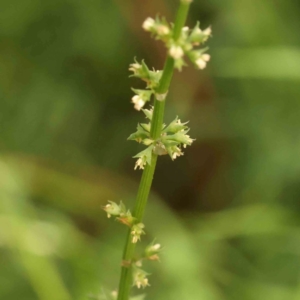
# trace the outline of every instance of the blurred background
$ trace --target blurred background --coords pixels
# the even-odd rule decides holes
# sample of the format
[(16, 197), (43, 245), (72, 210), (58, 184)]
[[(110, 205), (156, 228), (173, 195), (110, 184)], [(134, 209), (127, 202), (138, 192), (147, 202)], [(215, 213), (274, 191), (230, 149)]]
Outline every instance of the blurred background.
[[(179, 1), (169, 0), (86, 0), (13, 0), (1, 1), (0, 20), (0, 119), (1, 123), (0, 150), (0, 300), (63, 300), (104, 299), (103, 292), (117, 289), (120, 270), (120, 263), (126, 227), (107, 219), (101, 207), (109, 199), (117, 202), (121, 199), (131, 208), (136, 194), (141, 172), (133, 170), (135, 160), (131, 158), (143, 148), (126, 139), (144, 119), (143, 114), (134, 111), (130, 100), (133, 95), (130, 87), (141, 87), (139, 81), (129, 77), (128, 66), (135, 56), (139, 59), (145, 58), (148, 65), (161, 70), (165, 56), (163, 44), (154, 41), (141, 28), (142, 20), (159, 12), (172, 22)], [(165, 119), (168, 123), (178, 114), (183, 121), (190, 120), (191, 136), (198, 140), (174, 163), (166, 156), (160, 157), (145, 219), (148, 235), (144, 238), (139, 250), (154, 238), (165, 247), (159, 263), (145, 264), (151, 286), (144, 291), (133, 290), (134, 294), (147, 293), (146, 299), (189, 300), (300, 300), (300, 117), (300, 17), (300, 2), (293, 0), (264, 1), (258, 0), (214, 0), (206, 1), (194, 0), (187, 23), (192, 28), (199, 19), (203, 29), (212, 24), (213, 36), (208, 43), (212, 59), (205, 70), (200, 72), (191, 67), (176, 72), (168, 99)]]

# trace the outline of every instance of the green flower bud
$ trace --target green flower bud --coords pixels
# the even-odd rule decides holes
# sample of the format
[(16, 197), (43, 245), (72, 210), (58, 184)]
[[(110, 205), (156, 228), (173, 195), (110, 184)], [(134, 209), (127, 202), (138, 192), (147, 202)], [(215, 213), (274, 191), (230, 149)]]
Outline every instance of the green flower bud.
[(147, 88), (155, 89), (158, 85), (162, 75), (162, 71), (158, 70), (154, 71), (149, 71), (149, 80), (145, 82), (147, 82)]
[(188, 128), (188, 126), (184, 125), (188, 123), (189, 122), (181, 123), (180, 118), (179, 120), (177, 116), (163, 131), (163, 133), (168, 132), (172, 133), (176, 133), (180, 131), (184, 130)]
[(146, 109), (142, 109), (142, 110), (146, 117), (147, 118), (151, 121), (152, 120), (153, 110), (153, 106), (150, 110)]
[(129, 71), (131, 71), (134, 73), (130, 76), (133, 77), (137, 77), (142, 79), (145, 80), (149, 79), (150, 76), (149, 72), (150, 72), (147, 66), (144, 61), (143, 59), (141, 63), (139, 63), (137, 62), (135, 58), (135, 63), (129, 65)]
[(120, 205), (117, 205), (115, 202), (111, 201), (107, 201), (110, 203), (103, 207), (103, 210), (105, 210), (107, 214), (108, 219), (109, 217), (110, 219), (111, 215), (115, 215), (117, 216), (121, 214), (124, 208), (121, 201)]
[(138, 289), (139, 288), (143, 287), (144, 289), (147, 286), (149, 286), (148, 279), (147, 277), (149, 274), (140, 268), (136, 267), (134, 267), (133, 270), (133, 285), (136, 285)]
[(194, 140), (190, 138), (190, 136), (186, 134), (189, 131), (187, 130), (183, 131), (181, 131), (176, 133), (172, 135), (169, 135), (163, 138), (166, 140), (170, 140), (183, 144), (185, 148), (185, 145), (191, 145)]
[(140, 169), (144, 169), (144, 167), (146, 164), (151, 165), (152, 155), (153, 145), (150, 145), (150, 146), (136, 155), (135, 154), (134, 158), (138, 158), (138, 160), (136, 162), (134, 169), (138, 168), (139, 167)]
[(146, 246), (145, 253), (145, 257), (150, 260), (159, 260), (159, 258), (158, 254), (161, 250), (161, 245), (157, 243), (158, 244), (151, 243), (147, 248)]
[(132, 88), (132, 92), (133, 90), (135, 94), (139, 96), (141, 96), (139, 97), (145, 101), (145, 102), (149, 101), (153, 92), (154, 91), (148, 90), (136, 89)]
[(141, 123), (140, 125), (145, 131), (150, 132), (151, 128), (151, 123)]
[(137, 130), (137, 131), (129, 136), (128, 139), (129, 140), (134, 140), (138, 142), (139, 143), (143, 141), (144, 139), (149, 138), (150, 134), (149, 135), (149, 131), (147, 131), (139, 124), (138, 123)]
[(196, 26), (195, 26), (190, 35), (188, 39), (189, 42), (195, 45), (198, 45), (207, 41), (207, 40), (211, 35), (211, 28), (209, 27), (206, 29), (202, 31), (199, 27), (200, 22), (197, 22)]
[(140, 223), (136, 224), (131, 227), (132, 243), (137, 243), (137, 241), (139, 241), (141, 237), (141, 235), (144, 235), (145, 233), (143, 229), (145, 227), (143, 223)]

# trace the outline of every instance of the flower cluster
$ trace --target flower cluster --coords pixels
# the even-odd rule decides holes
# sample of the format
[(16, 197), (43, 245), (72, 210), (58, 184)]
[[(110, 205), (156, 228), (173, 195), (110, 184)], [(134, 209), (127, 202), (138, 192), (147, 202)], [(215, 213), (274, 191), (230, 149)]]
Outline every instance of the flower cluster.
[(149, 260), (155, 261), (159, 261), (159, 257), (158, 254), (161, 250), (161, 245), (157, 243), (155, 245), (154, 242), (147, 247), (146, 246), (145, 253), (145, 258)]
[[(193, 29), (191, 29), (188, 27), (183, 27), (179, 38), (174, 41), (174, 27), (168, 23), (165, 19), (161, 19), (157, 17), (155, 19), (148, 17), (144, 22), (142, 26), (144, 30), (150, 32), (155, 38), (163, 41), (168, 49), (168, 53), (175, 61), (175, 67), (180, 71), (186, 64), (183, 58), (185, 54), (197, 68), (201, 69), (205, 68), (207, 63), (210, 59), (210, 55), (203, 53), (208, 49), (206, 48), (195, 50), (194, 51), (194, 47), (204, 44), (208, 39), (211, 35), (211, 28), (209, 27), (202, 31), (199, 26), (199, 21)], [(185, 1), (188, 3), (189, 1)]]
[(162, 74), (162, 71), (154, 70), (149, 70), (148, 66), (146, 65), (144, 61), (140, 63), (135, 60), (135, 62), (129, 66), (129, 70), (133, 72), (131, 76), (139, 78), (145, 82), (146, 82), (146, 88), (145, 90), (139, 89), (132, 89), (135, 94), (132, 98), (132, 103), (134, 104), (134, 108), (139, 111), (144, 106), (146, 102), (150, 101), (152, 94), (154, 94), (157, 87)]
[(142, 229), (145, 227), (143, 223), (138, 223), (129, 210), (126, 210), (126, 208), (124, 204), (123, 204), (121, 200), (119, 205), (116, 203), (112, 201), (107, 201), (109, 202), (107, 205), (103, 206), (103, 210), (107, 213), (107, 216), (109, 219), (112, 215), (117, 217), (115, 219), (122, 223), (131, 228), (132, 242), (132, 243), (136, 243), (140, 240), (141, 236), (145, 234), (144, 230)]
[(146, 288), (144, 287), (149, 286), (148, 280), (147, 276), (150, 274), (146, 272), (140, 268), (134, 266), (133, 271), (133, 285), (137, 286), (137, 288), (142, 288), (140, 287)]
[(141, 237), (141, 235), (144, 235), (145, 233), (143, 229), (145, 227), (143, 223), (140, 223), (136, 224), (131, 227), (132, 243), (137, 243), (137, 241), (139, 241)]
[(182, 155), (183, 155), (182, 148), (186, 148), (187, 145), (191, 145), (194, 140), (187, 134), (189, 130), (187, 125), (186, 127), (187, 122), (183, 123), (177, 117), (167, 126), (163, 125), (160, 137), (156, 140), (152, 139), (150, 135), (152, 115), (153, 113), (153, 107), (149, 110), (145, 109), (142, 110), (146, 116), (149, 120), (149, 123), (142, 123), (137, 125), (137, 131), (129, 136), (128, 140), (134, 140), (138, 142), (138, 143), (142, 143), (148, 147), (133, 157), (137, 159), (134, 170), (138, 168), (143, 169), (146, 164), (151, 165), (152, 153), (154, 153), (157, 155), (162, 155), (169, 154), (172, 160), (173, 160)]
[(147, 18), (142, 25), (142, 26), (145, 31), (149, 31), (157, 40), (161, 40), (165, 42), (166, 42), (171, 38), (172, 34), (172, 29), (168, 23), (165, 18), (160, 18), (157, 16), (155, 20), (152, 18)]

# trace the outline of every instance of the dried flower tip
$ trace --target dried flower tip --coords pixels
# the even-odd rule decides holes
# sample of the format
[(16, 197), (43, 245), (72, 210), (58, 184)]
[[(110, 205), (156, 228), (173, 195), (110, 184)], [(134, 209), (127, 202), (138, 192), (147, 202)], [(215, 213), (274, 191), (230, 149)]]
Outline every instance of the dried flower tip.
[(153, 28), (155, 24), (155, 20), (152, 18), (149, 17), (143, 22), (142, 27), (145, 31), (149, 31)]
[(132, 97), (132, 101), (130, 101), (134, 104), (134, 108), (139, 111), (140, 111), (143, 106), (145, 105), (145, 101), (138, 95), (136, 95)]
[(121, 213), (120, 215), (121, 216), (117, 218), (118, 221), (131, 228), (135, 221), (135, 219), (132, 215), (130, 211), (129, 210), (125, 213)]
[(170, 56), (174, 58), (175, 59), (179, 59), (184, 55), (184, 51), (183, 50), (180, 46), (172, 45), (169, 51)]
[(160, 259), (158, 255), (156, 254), (154, 254), (150, 256), (149, 255), (148, 259), (154, 261), (160, 261)]

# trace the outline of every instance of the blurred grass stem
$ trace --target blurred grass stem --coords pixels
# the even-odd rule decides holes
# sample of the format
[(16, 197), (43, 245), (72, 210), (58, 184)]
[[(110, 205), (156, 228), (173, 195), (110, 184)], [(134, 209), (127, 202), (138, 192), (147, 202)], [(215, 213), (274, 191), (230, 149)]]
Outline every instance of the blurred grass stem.
[[(132, 283), (132, 270), (131, 263), (134, 257), (134, 255), (136, 244), (131, 242), (131, 231), (129, 228), (123, 254), (123, 259), (121, 275), (119, 286), (118, 300), (128, 300)], [(142, 221), (148, 198), (152, 183), (157, 161), (157, 155), (152, 154), (152, 160), (150, 166), (147, 164), (143, 172), (139, 187), (134, 210), (133, 215), (137, 220), (138, 223)], [(151, 130), (151, 137), (155, 139), (159, 138), (163, 124), (165, 101), (160, 101), (155, 98)], [(168, 56), (165, 63), (162, 76), (158, 87), (155, 94), (163, 94), (167, 93), (170, 85), (174, 70), (174, 59)], [(176, 20), (174, 26), (174, 40), (176, 41), (180, 36), (181, 31), (186, 21), (190, 4), (181, 2), (180, 6), (178, 10)]]

